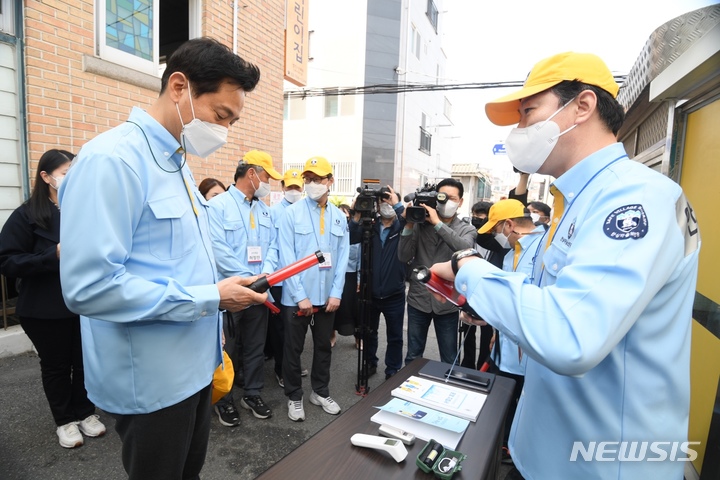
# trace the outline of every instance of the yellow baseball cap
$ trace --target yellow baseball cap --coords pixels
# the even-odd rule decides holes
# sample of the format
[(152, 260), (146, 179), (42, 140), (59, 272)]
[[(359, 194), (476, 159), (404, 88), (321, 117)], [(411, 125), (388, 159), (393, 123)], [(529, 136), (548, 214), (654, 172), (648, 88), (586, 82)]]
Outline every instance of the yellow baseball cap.
[(486, 104), (485, 109), (488, 119), (493, 123), (500, 126), (506, 126), (520, 123), (520, 100), (542, 92), (557, 85), (563, 81), (577, 81), (602, 88), (616, 98), (619, 88), (611, 72), (605, 63), (596, 55), (571, 52), (565, 52), (542, 60), (533, 67), (526, 80), (521, 90), (499, 98)]
[(244, 154), (243, 161), (251, 165), (255, 165), (263, 168), (273, 180), (281, 180), (283, 176), (274, 169), (272, 158), (268, 153), (257, 150), (252, 150)]
[(302, 173), (303, 175), (307, 172), (311, 172), (321, 177), (326, 177), (333, 174), (332, 168), (329, 162), (326, 158), (317, 156), (311, 158), (306, 161), (304, 169)]
[(284, 174), (282, 180), (285, 187), (294, 185), (302, 188), (304, 184), (302, 177), (302, 173), (297, 169), (288, 169)]
[(478, 231), (479, 234), (483, 234), (492, 230), (495, 226), (498, 223), (505, 220), (523, 217), (530, 217), (530, 215), (525, 213), (525, 207), (521, 202), (515, 199), (507, 199), (505, 200), (501, 200), (492, 205), (489, 211), (488, 220)]

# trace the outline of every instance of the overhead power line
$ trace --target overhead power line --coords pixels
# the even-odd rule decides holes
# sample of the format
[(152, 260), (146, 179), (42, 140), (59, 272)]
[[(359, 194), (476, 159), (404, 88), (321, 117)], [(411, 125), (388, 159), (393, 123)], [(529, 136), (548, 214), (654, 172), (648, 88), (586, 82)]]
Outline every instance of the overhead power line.
[[(351, 95), (390, 94), (431, 91), (504, 88), (519, 87), (523, 85), (524, 81), (507, 81), (503, 82), (482, 82), (470, 83), (436, 84), (411, 83), (399, 84), (380, 84), (358, 87), (336, 87), (310, 88), (299, 90), (293, 90), (284, 92), (285, 98), (298, 98)], [(621, 86), (627, 75), (616, 75), (615, 79)]]

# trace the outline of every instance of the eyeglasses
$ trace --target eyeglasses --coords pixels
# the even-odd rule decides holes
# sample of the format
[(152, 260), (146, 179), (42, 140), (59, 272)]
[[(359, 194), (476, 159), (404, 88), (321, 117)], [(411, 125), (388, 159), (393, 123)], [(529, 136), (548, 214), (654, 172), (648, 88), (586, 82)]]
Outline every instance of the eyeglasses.
[(323, 182), (329, 178), (327, 177), (313, 177), (315, 178), (304, 177), (303, 179), (305, 183), (309, 183), (320, 184), (325, 183)]

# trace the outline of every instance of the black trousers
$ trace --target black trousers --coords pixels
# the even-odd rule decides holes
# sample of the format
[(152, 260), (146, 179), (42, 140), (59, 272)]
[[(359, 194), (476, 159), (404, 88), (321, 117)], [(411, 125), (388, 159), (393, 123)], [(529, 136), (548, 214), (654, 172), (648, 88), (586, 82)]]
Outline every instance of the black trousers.
[(95, 406), (88, 398), (84, 383), (84, 374), (79, 316), (61, 319), (43, 319), (20, 317), (21, 325), (35, 347), (40, 358), (41, 377), (45, 394), (55, 423), (59, 426), (78, 420), (82, 420), (95, 412)]
[(479, 327), (480, 335), (480, 339), (479, 348), (476, 349), (476, 334), (478, 327), (474, 325), (463, 325), (464, 328), (467, 328), (467, 332), (463, 347), (463, 358), (460, 366), (475, 369), (480, 369), (490, 353), (489, 343), (493, 334), (493, 329), (491, 325), (487, 325)]
[(122, 462), (130, 480), (191, 480), (198, 479), (205, 460), (210, 429), (211, 407), (211, 386), (209, 385), (180, 403), (147, 414), (129, 415), (110, 414), (116, 419), (115, 428), (122, 442)]
[[(273, 356), (274, 360), (274, 368), (275, 374), (282, 378), (283, 348), (284, 350), (284, 328), (281, 313), (275, 314), (270, 313), (268, 317), (268, 323), (265, 353)], [(282, 292), (282, 286), (274, 286), (269, 290), (275, 301), (274, 303), (278, 308), (282, 307), (280, 303)]]
[(283, 306), (281, 312), (284, 324), (285, 344), (283, 362), (283, 375), (285, 395), (291, 400), (295, 401), (303, 399), (301, 371), (301, 355), (303, 351), (308, 325), (311, 329), (313, 341), (313, 357), (311, 373), (311, 385), (314, 392), (323, 397), (329, 397), (329, 389), (331, 358), (332, 352), (330, 340), (333, 331), (334, 313), (319, 312), (309, 317), (297, 316), (298, 308)]
[[(230, 339), (226, 339), (226, 350), (230, 356), (233, 364), (241, 366), (235, 368), (242, 368), (244, 381), (244, 396), (259, 396), (264, 386), (264, 351), (267, 332), (269, 310), (263, 305), (253, 305), (241, 311), (232, 313), (232, 319), (236, 336)], [(235, 345), (235, 349), (230, 348), (229, 342)]]

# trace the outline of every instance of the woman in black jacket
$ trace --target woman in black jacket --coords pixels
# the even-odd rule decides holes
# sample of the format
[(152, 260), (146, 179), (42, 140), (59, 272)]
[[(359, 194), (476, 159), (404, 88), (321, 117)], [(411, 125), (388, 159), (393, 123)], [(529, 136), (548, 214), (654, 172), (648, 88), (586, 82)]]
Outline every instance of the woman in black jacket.
[(95, 413), (95, 406), (88, 398), (85, 390), (79, 317), (68, 309), (62, 296), (59, 272), (60, 244), (60, 210), (57, 191), (74, 158), (73, 154), (64, 150), (52, 149), (43, 154), (39, 161), (33, 190), (29, 199), (12, 213), (0, 232), (0, 272), (8, 277), (17, 279), (18, 293), (16, 311), (25, 332), (33, 343), (40, 357), (41, 375), (45, 393), (56, 424), (60, 445), (66, 448), (73, 448), (82, 445), (84, 441), (81, 432), (89, 436), (101, 436), (107, 431)]

